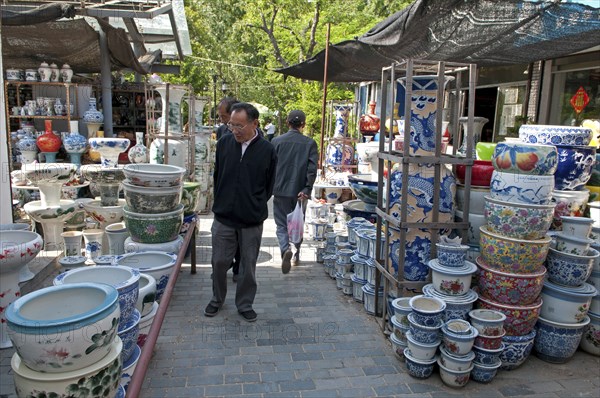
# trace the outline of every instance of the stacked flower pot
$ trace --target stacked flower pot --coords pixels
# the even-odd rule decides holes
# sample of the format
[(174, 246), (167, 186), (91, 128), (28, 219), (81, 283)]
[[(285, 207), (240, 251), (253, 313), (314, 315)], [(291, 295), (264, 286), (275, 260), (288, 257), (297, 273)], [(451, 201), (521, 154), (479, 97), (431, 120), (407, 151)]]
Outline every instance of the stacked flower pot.
[[(600, 356), (600, 293), (592, 298), (592, 301), (588, 313), (591, 322), (584, 328), (584, 332), (581, 340), (580, 347), (585, 351), (596, 356)], [(595, 287), (600, 292), (600, 256), (594, 259), (592, 271), (587, 281), (587, 283)], [(592, 228), (592, 231), (589, 237), (594, 241), (591, 245), (592, 248), (600, 252), (600, 219), (598, 219)]]
[(480, 255), (476, 260), (479, 270), (477, 275), (479, 299), (478, 308), (498, 311), (506, 315), (504, 343), (504, 352), (500, 355), (503, 369), (512, 369), (522, 364), (531, 352), (535, 335), (534, 327), (539, 316), (542, 304), (541, 293), (546, 272), (544, 264), (552, 239), (547, 234), (551, 224), (555, 206), (551, 201), (554, 184), (553, 174), (557, 164), (557, 154), (554, 146), (528, 144), (520, 142), (510, 141), (497, 144), (492, 160), (495, 169), (492, 175), (490, 196), (485, 198), (484, 216), (487, 225), (480, 227)]

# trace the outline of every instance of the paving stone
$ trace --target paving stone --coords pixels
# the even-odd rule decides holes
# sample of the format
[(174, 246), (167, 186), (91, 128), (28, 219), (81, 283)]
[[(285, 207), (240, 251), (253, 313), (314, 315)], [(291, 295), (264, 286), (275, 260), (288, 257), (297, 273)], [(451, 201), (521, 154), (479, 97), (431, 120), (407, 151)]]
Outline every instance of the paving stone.
[(204, 387), (204, 397), (223, 396), (228, 396), (236, 394), (242, 394), (242, 384), (230, 384), (228, 385), (209, 385)]
[(230, 384), (250, 382), (260, 382), (260, 373), (243, 373), (241, 374), (228, 374), (224, 375), (224, 384)]
[(255, 394), (259, 393), (261, 394), (265, 393), (278, 392), (279, 390), (279, 385), (274, 382), (263, 382), (259, 383), (244, 383), (242, 386), (243, 394)]
[(396, 368), (392, 366), (373, 366), (369, 367), (364, 367), (363, 370), (366, 376), (373, 375), (394, 374), (398, 372)]
[(530, 395), (534, 394), (534, 391), (527, 386), (525, 385), (506, 385), (508, 386), (503, 386), (497, 389), (502, 393), (502, 394), (508, 397), (517, 396), (521, 396)]
[(300, 393), (302, 398), (335, 398), (339, 397), (338, 392), (337, 390), (328, 390), (318, 389), (320, 390), (305, 391), (301, 391)]
[(294, 371), (277, 371), (275, 372), (264, 372), (260, 373), (260, 380), (264, 382), (275, 381), (292, 380), (296, 377)]
[(356, 388), (349, 388), (339, 389), (338, 391), (341, 397), (346, 397), (350, 398), (351, 397), (362, 398), (375, 396), (375, 392), (371, 388), (365, 387), (358, 387)]
[(400, 384), (396, 385), (377, 386), (373, 388), (377, 396), (393, 396), (399, 394), (410, 394), (411, 390), (404, 384)]
[(324, 355), (320, 352), (296, 352), (298, 353), (293, 353), (292, 352), (291, 357), (293, 361), (301, 361), (318, 360), (322, 360)]
[(307, 390), (315, 390), (315, 381), (306, 379), (304, 380), (292, 380), (280, 382), (279, 383), (280, 390), (283, 392), (287, 391), (290, 392), (297, 392)]
[[(417, 383), (413, 382), (411, 383), (407, 383), (407, 385), (412, 392), (415, 393), (428, 393), (438, 391), (442, 388), (441, 387), (436, 385), (433, 383)], [(429, 378), (431, 379), (427, 379), (428, 381), (434, 378)], [(441, 381), (438, 382), (441, 384)]]

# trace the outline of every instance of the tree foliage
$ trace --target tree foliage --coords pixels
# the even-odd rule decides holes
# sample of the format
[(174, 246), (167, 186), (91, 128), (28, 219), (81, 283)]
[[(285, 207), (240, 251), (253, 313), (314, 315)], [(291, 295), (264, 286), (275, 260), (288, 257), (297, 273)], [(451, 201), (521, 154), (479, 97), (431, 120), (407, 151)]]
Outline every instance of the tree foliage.
[[(232, 94), (245, 101), (261, 103), (280, 115), (280, 124), (290, 109), (303, 109), (307, 115), (307, 133), (317, 138), (320, 134), (323, 90), (321, 82), (304, 81), (279, 74), (271, 70), (302, 62), (325, 48), (327, 25), (330, 24), (330, 42), (334, 43), (360, 36), (380, 21), (409, 4), (409, 0), (345, 0), (341, 2), (322, 0), (249, 0), (245, 2), (234, 0), (185, 0), (185, 7), (193, 54), (180, 63), (182, 72), (180, 76), (163, 76), (164, 80), (181, 84), (191, 84), (196, 92), (213, 97), (213, 77), (217, 78), (216, 88), (218, 97), (222, 97), (221, 85), (224, 80), (230, 87), (228, 94)], [(328, 87), (328, 100), (352, 100), (354, 96), (354, 86), (349, 84), (330, 83)]]

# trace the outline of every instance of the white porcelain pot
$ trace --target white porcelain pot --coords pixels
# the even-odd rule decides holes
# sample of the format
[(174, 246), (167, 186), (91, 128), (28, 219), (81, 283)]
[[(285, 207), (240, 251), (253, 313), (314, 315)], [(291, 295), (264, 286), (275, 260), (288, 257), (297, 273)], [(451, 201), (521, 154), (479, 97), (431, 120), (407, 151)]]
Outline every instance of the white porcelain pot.
[(594, 223), (594, 219), (585, 217), (561, 216), (562, 224), (562, 234), (581, 238), (588, 238), (592, 231), (592, 227)]
[(458, 356), (453, 354), (446, 349), (444, 345), (440, 345), (439, 349), (441, 354), (439, 360), (440, 364), (444, 366), (449, 369), (459, 371), (465, 370), (470, 368), (472, 364), (475, 357), (475, 353), (471, 352), (466, 355), (462, 356)]
[(125, 266), (117, 268), (109, 265), (105, 266), (97, 266), (93, 267), (85, 267), (70, 270), (55, 277), (53, 283), (55, 286), (66, 285), (77, 283), (101, 283), (109, 285), (117, 289), (119, 295), (120, 317), (119, 328), (130, 319), (133, 313), (138, 297), (140, 273), (137, 269)]
[(152, 275), (144, 273), (141, 273), (140, 275), (138, 299), (136, 303), (136, 308), (140, 313), (142, 317), (148, 315), (152, 310), (153, 305), (155, 301), (156, 295), (156, 281)]
[(532, 175), (503, 172), (496, 170), (492, 173), (490, 196), (495, 199), (509, 202), (542, 205), (550, 204), (554, 187), (554, 175)]
[(582, 338), (580, 344), (580, 348), (585, 351), (591, 354), (596, 356), (600, 356), (600, 315), (595, 314), (590, 312), (588, 315), (590, 319), (590, 323), (585, 327)]
[(111, 350), (117, 331), (120, 313), (117, 290), (113, 287), (105, 284), (77, 283), (63, 286), (52, 286), (35, 291), (19, 298), (6, 311), (6, 316), (10, 338), (22, 363), (35, 372), (58, 373), (68, 373), (90, 366), (104, 358)]
[(474, 344), (475, 339), (478, 335), (477, 329), (471, 328), (468, 333), (460, 333), (462, 334), (455, 333), (449, 330), (445, 324), (441, 329), (442, 333), (442, 340), (447, 350), (451, 353), (455, 355), (461, 356), (466, 355), (470, 352)]
[[(16, 353), (12, 356), (11, 365), (15, 387), (17, 394), (20, 398), (42, 396), (42, 392), (47, 397), (53, 396), (60, 397), (75, 396), (73, 392), (75, 385), (77, 390), (100, 391), (97, 396), (114, 397), (119, 387), (120, 376), (122, 369), (121, 353), (122, 343), (118, 337), (107, 347), (108, 354), (86, 367), (76, 370), (58, 373), (44, 373), (28, 368), (20, 356)], [(83, 396), (92, 396), (87, 393)]]
[(435, 357), (437, 349), (441, 342), (439, 339), (432, 343), (423, 343), (415, 340), (412, 336), (411, 332), (409, 330), (406, 335), (408, 345), (413, 355), (416, 359), (423, 360), (429, 360)]
[(119, 325), (118, 335), (122, 341), (123, 345), (121, 356), (123, 362), (127, 361), (133, 353), (136, 346), (139, 334), (139, 324), (141, 319), (141, 315), (135, 308), (130, 318), (124, 323)]
[(113, 265), (123, 265), (138, 269), (140, 272), (149, 274), (155, 278), (157, 285), (156, 301), (159, 301), (167, 285), (171, 272), (177, 261), (177, 255), (174, 253), (170, 253), (158, 251), (150, 251), (146, 252), (139, 252), (129, 253), (115, 258)]
[(586, 237), (581, 238), (576, 236), (571, 236), (560, 233), (555, 235), (556, 244), (555, 249), (561, 252), (581, 256), (585, 256), (588, 252), (591, 244), (594, 241)]
[(432, 271), (432, 284), (437, 292), (451, 296), (464, 295), (471, 287), (472, 276), (477, 270), (477, 266), (471, 262), (465, 261), (465, 265), (461, 267), (448, 267), (440, 265), (437, 259), (429, 260), (428, 266)]
[(596, 288), (586, 283), (579, 287), (571, 287), (558, 285), (546, 280), (540, 296), (543, 301), (541, 308), (540, 316), (550, 321), (561, 323), (576, 323), (584, 320), (589, 309), (592, 298), (598, 294)]
[(149, 187), (163, 187), (178, 186), (182, 184), (183, 178), (186, 172), (186, 168), (171, 165), (159, 164), (129, 164), (124, 166), (123, 170), (128, 182), (135, 185)]

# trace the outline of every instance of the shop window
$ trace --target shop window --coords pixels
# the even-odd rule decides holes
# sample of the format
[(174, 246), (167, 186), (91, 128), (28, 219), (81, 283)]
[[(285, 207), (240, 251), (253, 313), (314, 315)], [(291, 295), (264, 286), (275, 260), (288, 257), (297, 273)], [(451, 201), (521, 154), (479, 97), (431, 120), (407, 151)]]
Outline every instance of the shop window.
[(592, 68), (584, 70), (558, 71), (552, 74), (553, 84), (549, 118), (549, 124), (560, 125), (580, 125), (584, 119), (600, 119), (600, 68)]

